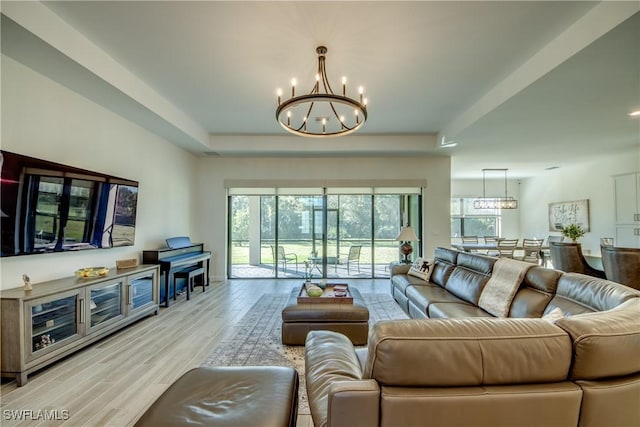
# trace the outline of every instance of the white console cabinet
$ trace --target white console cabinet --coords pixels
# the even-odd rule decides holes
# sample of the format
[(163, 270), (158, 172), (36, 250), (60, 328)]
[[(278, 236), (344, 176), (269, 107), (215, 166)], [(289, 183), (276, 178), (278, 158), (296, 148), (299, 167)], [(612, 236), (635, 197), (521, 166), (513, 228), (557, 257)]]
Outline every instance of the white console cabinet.
[(87, 279), (71, 277), (35, 284), (30, 292), (20, 288), (3, 290), (0, 294), (1, 342), (2, 377), (15, 377), (19, 387), (26, 383), (28, 374), (86, 346), (99, 339), (145, 316), (158, 313), (159, 265), (147, 265), (124, 270), (111, 269), (106, 276)]

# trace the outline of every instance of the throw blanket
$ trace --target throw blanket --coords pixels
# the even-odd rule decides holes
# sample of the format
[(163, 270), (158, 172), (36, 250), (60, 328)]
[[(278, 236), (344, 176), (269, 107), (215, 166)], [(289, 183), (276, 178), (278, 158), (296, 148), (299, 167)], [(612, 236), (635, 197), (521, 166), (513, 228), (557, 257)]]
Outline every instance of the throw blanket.
[(492, 274), (482, 292), (479, 299), (478, 306), (493, 315), (499, 317), (507, 317), (513, 299), (526, 273), (534, 264), (507, 258), (499, 258), (494, 265)]

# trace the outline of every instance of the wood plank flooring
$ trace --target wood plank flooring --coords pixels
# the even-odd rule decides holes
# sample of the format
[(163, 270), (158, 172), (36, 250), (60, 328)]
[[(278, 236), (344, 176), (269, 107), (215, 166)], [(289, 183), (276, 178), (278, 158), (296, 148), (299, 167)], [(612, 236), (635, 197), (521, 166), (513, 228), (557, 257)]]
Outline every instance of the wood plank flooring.
[[(266, 293), (289, 293), (293, 287), (300, 284), (299, 280), (262, 279), (258, 280), (235, 280), (213, 283), (205, 293), (196, 290), (188, 302), (184, 298), (167, 309), (161, 308), (159, 315), (148, 317), (36, 373), (29, 375), (27, 384), (19, 388), (13, 380), (3, 379), (0, 389), (0, 426), (131, 426), (161, 393), (182, 374), (193, 367), (200, 366), (218, 342), (226, 328), (234, 324)], [(359, 279), (345, 281), (365, 293), (389, 293), (389, 279)], [(298, 427), (314, 427), (310, 415), (298, 415)], [(56, 420), (45, 420), (39, 411), (57, 415)], [(22, 420), (15, 419), (17, 415), (22, 415)]]

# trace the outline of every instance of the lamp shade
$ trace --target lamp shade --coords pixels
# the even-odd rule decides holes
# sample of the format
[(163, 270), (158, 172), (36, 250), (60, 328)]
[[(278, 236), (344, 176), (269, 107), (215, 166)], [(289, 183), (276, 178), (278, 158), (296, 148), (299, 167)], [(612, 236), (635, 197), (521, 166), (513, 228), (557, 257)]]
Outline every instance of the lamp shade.
[(394, 240), (399, 241), (417, 241), (419, 240), (415, 233), (415, 232), (412, 227), (408, 226), (402, 228), (400, 233), (396, 239)]

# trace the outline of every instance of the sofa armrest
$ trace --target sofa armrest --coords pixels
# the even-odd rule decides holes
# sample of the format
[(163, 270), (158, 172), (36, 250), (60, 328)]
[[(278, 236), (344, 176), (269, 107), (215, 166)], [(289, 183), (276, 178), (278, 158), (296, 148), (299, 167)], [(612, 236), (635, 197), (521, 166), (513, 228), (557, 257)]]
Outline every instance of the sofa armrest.
[[(316, 427), (326, 426), (328, 421), (330, 392), (334, 384), (338, 382), (356, 382), (362, 380), (362, 369), (353, 345), (348, 337), (342, 334), (334, 332), (318, 330), (309, 332), (305, 344), (305, 370), (306, 386), (310, 410)], [(342, 402), (340, 406), (345, 406)]]
[(391, 267), (391, 276), (396, 275), (402, 274), (406, 274), (410, 271), (411, 264), (408, 264), (403, 263), (399, 264), (392, 264)]
[(361, 380), (359, 381), (340, 381), (332, 383), (329, 392), (327, 421), (329, 426), (334, 427), (356, 427), (360, 426), (365, 427), (379, 425), (379, 415), (380, 389), (378, 383), (374, 380)]

